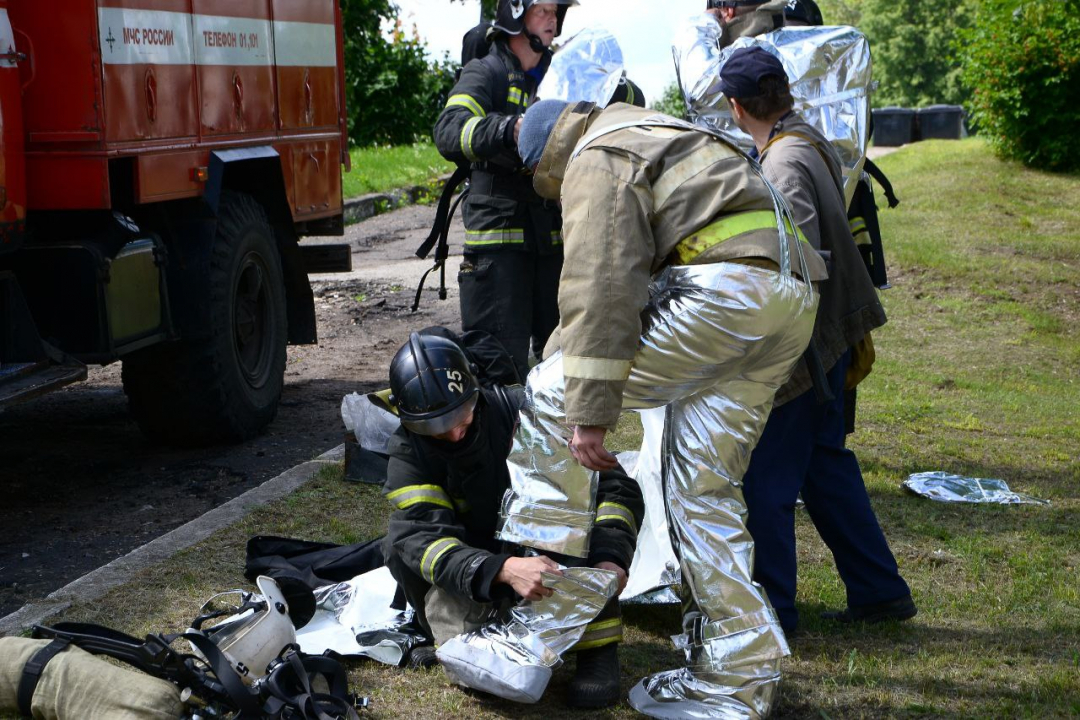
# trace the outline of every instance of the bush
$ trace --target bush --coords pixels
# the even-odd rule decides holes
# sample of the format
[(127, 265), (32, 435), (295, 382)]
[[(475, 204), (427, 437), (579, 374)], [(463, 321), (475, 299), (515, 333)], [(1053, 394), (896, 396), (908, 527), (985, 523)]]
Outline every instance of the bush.
[(979, 0), (862, 0), (860, 28), (868, 38), (872, 53), (874, 78), (879, 84), (873, 96), (873, 106), (895, 105), (909, 107), (920, 107), (939, 103), (962, 104), (967, 98), (960, 80), (960, 69), (955, 59), (954, 46), (958, 31), (970, 24), (971, 10)]
[[(346, 102), (348, 113), (348, 133), (351, 143), (357, 146), (410, 144), (421, 138), (429, 138), (436, 119), (445, 103), (454, 78), (455, 65), (449, 58), (433, 63), (427, 59), (424, 46), (415, 33), (408, 35), (396, 18), (397, 8), (387, 0), (341, 0), (344, 31)], [(383, 20), (394, 21), (394, 30), (387, 39), (382, 29)]]
[(1037, 0), (1033, 2), (990, 0), (979, 10), (974, 27), (962, 35), (963, 81), (972, 91), (971, 108), (980, 133), (985, 135), (1002, 157), (1016, 159), (1029, 166), (1058, 171), (1074, 171), (1080, 168), (1080, 101), (1080, 0)]

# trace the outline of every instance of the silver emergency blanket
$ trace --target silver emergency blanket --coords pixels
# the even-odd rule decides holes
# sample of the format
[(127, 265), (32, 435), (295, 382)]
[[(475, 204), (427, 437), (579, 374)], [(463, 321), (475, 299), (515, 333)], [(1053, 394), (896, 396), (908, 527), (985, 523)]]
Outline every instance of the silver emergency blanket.
[(1041, 499), (1028, 495), (1011, 491), (1005, 480), (968, 477), (938, 471), (911, 474), (901, 485), (906, 490), (917, 495), (941, 502), (960, 503), (1021, 504), (1050, 504), (1048, 500)]
[(613, 35), (601, 28), (589, 28), (579, 32), (561, 46), (555, 54), (537, 92), (538, 99), (556, 99), (568, 102), (589, 101), (603, 108), (609, 103), (624, 75), (624, 68), (622, 51)]
[(563, 568), (563, 575), (544, 573), (544, 585), (555, 590), (551, 596), (534, 602), (524, 602), (510, 609), (508, 616), (487, 623), (477, 630), (458, 635), (439, 647), (437, 655), (448, 677), (458, 684), (519, 702), (536, 703), (546, 688), (553, 669), (561, 663), (561, 655), (580, 639), (589, 623), (599, 614), (618, 588), (615, 572), (593, 568)]
[(738, 48), (757, 45), (778, 57), (785, 67), (795, 102), (794, 107), (806, 121), (820, 130), (838, 152), (843, 166), (846, 198), (849, 203), (862, 171), (869, 135), (870, 108), (869, 97), (872, 87), (870, 47), (865, 37), (853, 27), (786, 27), (760, 36), (739, 38), (722, 51), (719, 47), (721, 27), (709, 14), (694, 18), (682, 27), (674, 40), (673, 51), (677, 75), (691, 121), (730, 134), (746, 151), (753, 147), (753, 140), (735, 126), (728, 102), (719, 89), (719, 72), (731, 52)]
[(331, 650), (347, 656), (364, 656), (389, 665), (399, 665), (415, 645), (425, 642), (424, 637), (410, 631), (408, 625), (414, 616), (411, 607), (402, 612), (391, 607), (397, 584), (387, 567), (381, 567), (344, 582), (319, 588), (315, 592), (317, 608), (313, 617), (297, 634), (297, 641), (302, 651), (308, 654), (318, 655)]

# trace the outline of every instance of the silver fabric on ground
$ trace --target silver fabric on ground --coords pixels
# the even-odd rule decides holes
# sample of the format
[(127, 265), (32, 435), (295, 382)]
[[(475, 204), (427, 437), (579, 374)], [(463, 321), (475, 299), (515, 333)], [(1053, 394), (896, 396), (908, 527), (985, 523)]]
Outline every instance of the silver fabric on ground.
[(901, 485), (904, 489), (914, 494), (941, 502), (960, 503), (1022, 504), (1050, 504), (1050, 501), (1011, 491), (1004, 480), (967, 477), (938, 471), (911, 474)]
[(297, 632), (297, 641), (302, 651), (313, 656), (331, 650), (346, 656), (364, 656), (389, 665), (399, 665), (414, 645), (426, 642), (423, 637), (410, 631), (408, 625), (413, 617), (412, 609), (400, 611), (390, 607), (398, 585), (385, 566), (344, 582), (319, 588), (315, 592), (317, 610), (310, 622)]
[(610, 102), (624, 74), (623, 54), (614, 36), (602, 28), (588, 28), (579, 32), (561, 46), (554, 55), (537, 93), (539, 99), (554, 99), (568, 102), (589, 101), (603, 108)]
[[(817, 301), (807, 285), (786, 274), (733, 263), (709, 265), (668, 267), (655, 278), (644, 313), (642, 338), (624, 393), (624, 409), (664, 407), (663, 448), (663, 490), (670, 533), (679, 558), (686, 614), (680, 643), (687, 655), (688, 668), (646, 679), (637, 709), (658, 716), (726, 717), (733, 707), (747, 717), (767, 712), (779, 675), (779, 660), (790, 652), (778, 622), (760, 586), (752, 581), (753, 545), (745, 527), (745, 509), (740, 482), (777, 392), (810, 341)], [(560, 551), (588, 551), (588, 526), (594, 510), (596, 476), (572, 459), (566, 443), (571, 431), (562, 425), (563, 376), (559, 352), (530, 372), (526, 405), (509, 460), (513, 487), (504, 502), (503, 536), (521, 543)], [(785, 252), (784, 270), (791, 266)]]
[(563, 568), (563, 575), (545, 574), (544, 585), (555, 590), (551, 596), (535, 602), (525, 602), (510, 609), (506, 617), (487, 623), (477, 630), (456, 636), (438, 648), (437, 655), (448, 677), (458, 684), (519, 702), (534, 703), (540, 699), (550, 679), (552, 669), (562, 663), (560, 656), (580, 639), (589, 623), (600, 613), (618, 587), (615, 572), (593, 568)]
[(692, 122), (730, 134), (746, 151), (753, 147), (752, 139), (735, 126), (727, 100), (719, 90), (719, 72), (730, 53), (737, 48), (758, 45), (778, 57), (787, 72), (795, 102), (794, 109), (829, 140), (839, 153), (843, 167), (848, 202), (861, 175), (869, 134), (870, 107), (869, 96), (872, 86), (870, 48), (865, 36), (852, 27), (786, 27), (760, 36), (740, 38), (723, 50), (719, 49), (720, 26), (710, 15), (695, 17), (682, 27), (674, 41), (673, 52), (678, 80)]

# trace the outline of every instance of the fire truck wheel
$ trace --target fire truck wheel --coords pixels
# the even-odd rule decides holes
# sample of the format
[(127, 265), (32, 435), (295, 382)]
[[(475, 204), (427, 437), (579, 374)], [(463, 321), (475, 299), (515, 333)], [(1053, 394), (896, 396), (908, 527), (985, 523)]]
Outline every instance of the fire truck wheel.
[(152, 353), (137, 353), (123, 364), (124, 384), (132, 411), (146, 435), (173, 444), (196, 445), (245, 440), (257, 434), (274, 419), (283, 386), (287, 339), (286, 308), (281, 261), (264, 208), (248, 194), (225, 191), (220, 202), (216, 234), (209, 262), (209, 296), (203, 324), (210, 331), (197, 339), (182, 339), (179, 343), (151, 348)]

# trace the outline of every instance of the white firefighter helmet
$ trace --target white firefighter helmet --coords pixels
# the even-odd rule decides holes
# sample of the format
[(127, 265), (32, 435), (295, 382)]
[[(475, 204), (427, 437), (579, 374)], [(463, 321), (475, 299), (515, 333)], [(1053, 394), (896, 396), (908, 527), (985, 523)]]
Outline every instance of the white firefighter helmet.
[[(256, 583), (261, 595), (239, 590), (220, 593), (210, 598), (203, 606), (193, 625), (193, 630), (202, 633), (215, 643), (245, 683), (249, 684), (266, 675), (268, 666), (281, 655), (285, 648), (296, 643), (296, 632), (288, 611), (288, 605), (280, 588), (275, 580), (267, 576), (257, 576)], [(206, 627), (207, 621), (223, 618), (215, 624)], [(193, 648), (198, 655), (203, 656), (197, 649)]]

